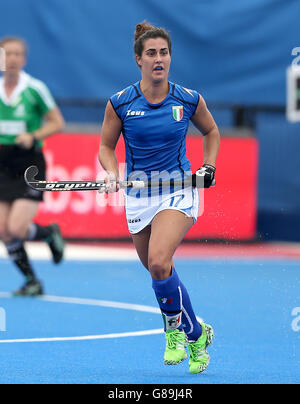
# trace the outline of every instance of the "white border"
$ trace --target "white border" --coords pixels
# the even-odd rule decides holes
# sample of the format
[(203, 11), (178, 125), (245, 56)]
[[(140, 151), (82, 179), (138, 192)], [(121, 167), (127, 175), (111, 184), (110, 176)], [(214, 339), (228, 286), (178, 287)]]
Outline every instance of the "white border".
[[(103, 260), (126, 261), (139, 261), (138, 256), (135, 249), (130, 247), (115, 247), (107, 245), (97, 246), (88, 246), (84, 245), (67, 243), (65, 246), (65, 260), (70, 261), (78, 261), (82, 260), (87, 261)], [(47, 244), (42, 242), (26, 242), (26, 249), (31, 259), (51, 261), (52, 259), (50, 250)], [(0, 245), (0, 258), (7, 258), (7, 251), (1, 242)]]

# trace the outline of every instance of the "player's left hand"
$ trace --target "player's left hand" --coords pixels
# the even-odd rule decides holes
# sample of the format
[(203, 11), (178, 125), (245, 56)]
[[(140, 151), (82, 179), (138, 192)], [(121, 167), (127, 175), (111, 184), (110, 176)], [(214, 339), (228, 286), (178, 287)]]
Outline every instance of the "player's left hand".
[(195, 172), (192, 176), (192, 183), (193, 187), (197, 187), (197, 183), (203, 184), (203, 188), (208, 188), (213, 185), (215, 185), (215, 173), (216, 169), (213, 165), (205, 164)]
[(28, 150), (31, 149), (34, 143), (34, 137), (32, 134), (28, 133), (25, 132), (17, 136), (16, 141), (15, 139), (15, 144), (23, 148)]

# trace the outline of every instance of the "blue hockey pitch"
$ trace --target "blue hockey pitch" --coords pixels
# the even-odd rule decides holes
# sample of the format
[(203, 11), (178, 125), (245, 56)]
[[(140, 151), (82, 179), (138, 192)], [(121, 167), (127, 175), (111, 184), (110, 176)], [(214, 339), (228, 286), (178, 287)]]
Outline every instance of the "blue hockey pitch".
[(201, 375), (189, 375), (188, 360), (177, 366), (164, 366), (163, 361), (165, 342), (162, 330), (162, 321), (152, 289), (150, 276), (136, 260), (122, 261), (66, 261), (58, 267), (47, 261), (33, 261), (37, 274), (44, 284), (46, 297), (42, 298), (12, 298), (10, 292), (20, 286), (22, 279), (7, 259), (1, 258), (0, 263), (0, 304), (2, 316), (0, 323), (0, 383), (5, 384), (87, 384), (230, 384), (271, 383), (277, 384), (300, 383), (300, 261), (291, 259), (188, 259), (178, 258), (176, 262), (177, 272), (188, 289), (197, 315), (214, 326), (215, 334), (214, 344), (209, 348), (211, 362), (207, 370)]

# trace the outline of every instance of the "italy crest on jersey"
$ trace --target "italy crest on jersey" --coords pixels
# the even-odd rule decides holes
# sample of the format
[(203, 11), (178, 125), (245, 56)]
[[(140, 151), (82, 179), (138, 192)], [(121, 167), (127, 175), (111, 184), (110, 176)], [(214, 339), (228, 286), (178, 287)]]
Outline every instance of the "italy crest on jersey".
[(173, 118), (178, 122), (182, 120), (183, 116), (183, 106), (172, 106), (172, 108)]

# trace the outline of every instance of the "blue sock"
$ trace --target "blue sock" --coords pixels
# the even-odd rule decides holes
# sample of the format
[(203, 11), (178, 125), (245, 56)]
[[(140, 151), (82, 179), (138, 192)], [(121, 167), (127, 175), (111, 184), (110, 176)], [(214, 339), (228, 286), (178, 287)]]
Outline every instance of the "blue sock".
[(165, 331), (177, 329), (181, 330), (183, 329), (182, 320), (182, 297), (180, 285), (180, 281), (176, 272), (173, 269), (171, 276), (163, 280), (158, 280), (152, 279), (152, 286), (154, 290), (159, 306), (161, 310), (164, 321), (164, 325)]
[[(184, 285), (180, 282), (180, 287), (182, 295), (182, 320), (183, 328), (186, 334), (189, 341), (197, 341), (202, 334), (202, 328), (196, 317), (190, 300), (189, 295)], [(175, 269), (172, 271), (175, 272)]]

